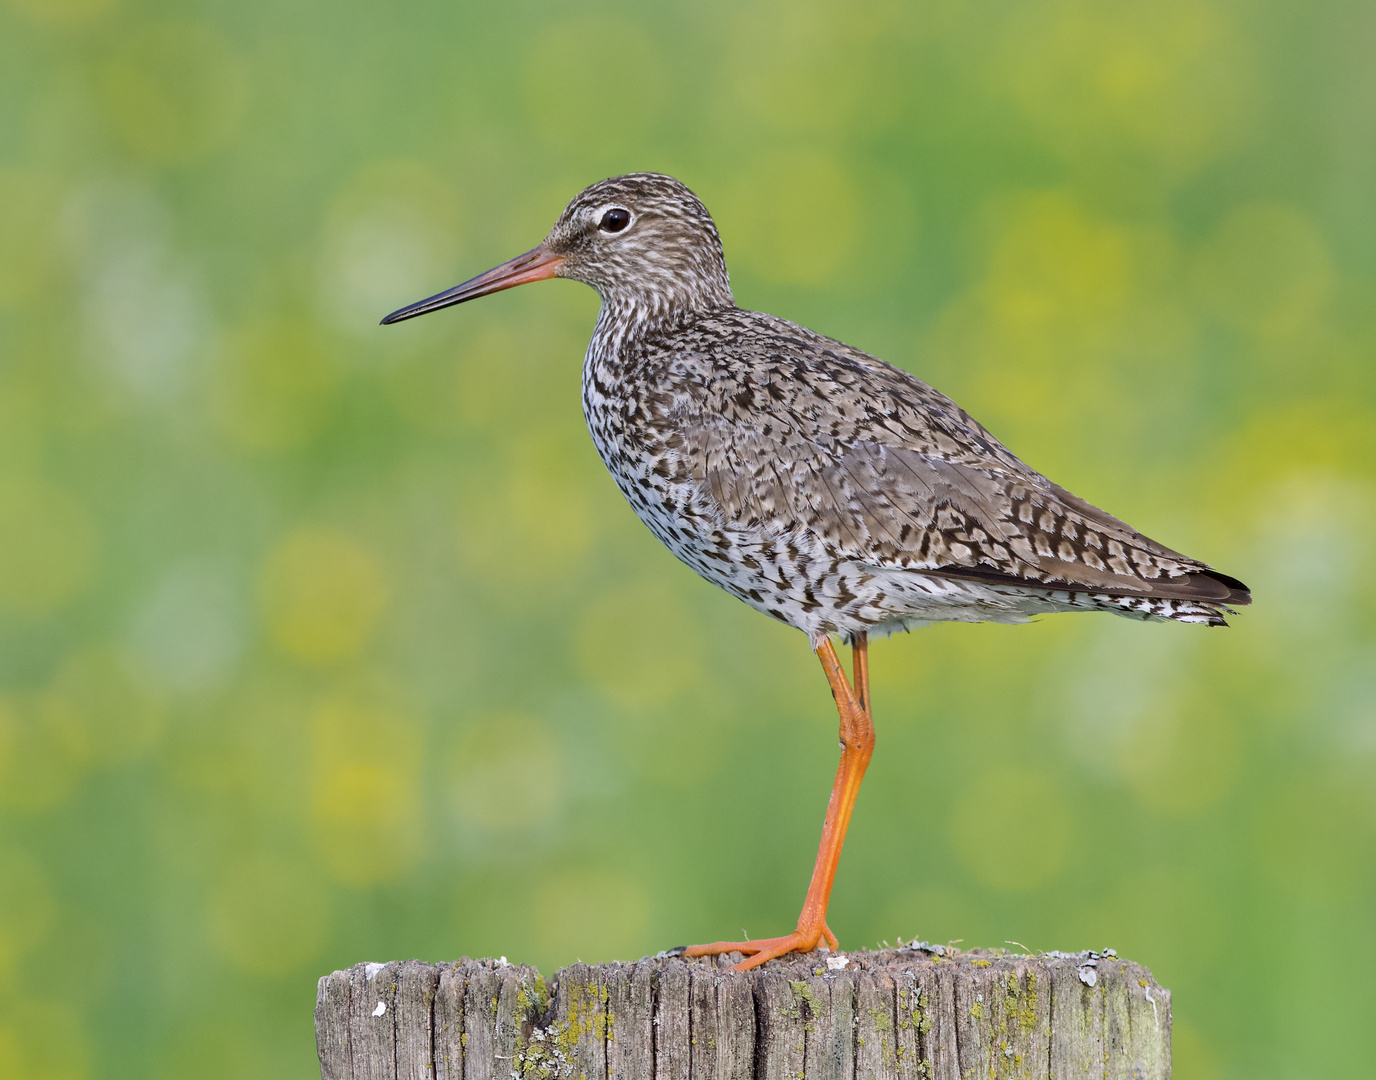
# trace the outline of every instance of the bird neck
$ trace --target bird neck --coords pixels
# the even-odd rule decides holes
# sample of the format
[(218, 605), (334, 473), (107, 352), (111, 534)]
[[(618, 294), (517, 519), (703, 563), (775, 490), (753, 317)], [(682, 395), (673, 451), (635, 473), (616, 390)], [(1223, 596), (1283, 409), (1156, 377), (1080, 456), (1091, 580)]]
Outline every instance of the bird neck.
[(727, 282), (698, 279), (690, 290), (680, 281), (671, 282), (673, 287), (664, 289), (640, 288), (633, 292), (610, 289), (599, 289), (602, 302), (593, 336), (594, 343), (603, 351), (620, 352), (626, 345), (668, 332), (710, 312), (735, 308), (734, 298)]

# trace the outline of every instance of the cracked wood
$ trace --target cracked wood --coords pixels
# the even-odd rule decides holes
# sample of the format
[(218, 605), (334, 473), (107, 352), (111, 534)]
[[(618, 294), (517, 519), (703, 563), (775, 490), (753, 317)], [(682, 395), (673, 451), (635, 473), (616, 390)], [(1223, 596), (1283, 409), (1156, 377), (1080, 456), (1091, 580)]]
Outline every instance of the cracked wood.
[(1096, 954), (1023, 956), (1000, 951), (946, 952), (907, 949), (845, 953), (846, 966), (834, 970), (823, 953), (774, 963), (747, 973), (728, 971), (731, 957), (689, 961), (675, 957), (565, 968), (546, 981), (531, 967), (488, 960), (433, 964), (415, 961), (359, 965), (321, 978), (315, 1016), (322, 1080), (573, 1080), (797, 1080), (958, 1080), (968, 1076), (1065, 1080), (1168, 1080), (1170, 1073), (1170, 996), (1139, 963)]

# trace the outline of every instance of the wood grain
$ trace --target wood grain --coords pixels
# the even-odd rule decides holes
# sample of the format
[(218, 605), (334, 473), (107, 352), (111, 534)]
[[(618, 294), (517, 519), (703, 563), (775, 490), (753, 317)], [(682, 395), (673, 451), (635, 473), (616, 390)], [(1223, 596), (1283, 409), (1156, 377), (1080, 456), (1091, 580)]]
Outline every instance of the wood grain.
[(1170, 1073), (1170, 996), (1143, 966), (1108, 953), (1020, 955), (1000, 951), (938, 952), (912, 947), (878, 952), (818, 953), (741, 973), (728, 970), (732, 957), (694, 960), (663, 956), (627, 963), (569, 966), (546, 981), (531, 967), (490, 960), (432, 964), (416, 961), (358, 965), (320, 979), (315, 1016), (322, 1080), (772, 1080), (934, 1080), (1050, 1078), (1057, 1080), (1168, 1080)]

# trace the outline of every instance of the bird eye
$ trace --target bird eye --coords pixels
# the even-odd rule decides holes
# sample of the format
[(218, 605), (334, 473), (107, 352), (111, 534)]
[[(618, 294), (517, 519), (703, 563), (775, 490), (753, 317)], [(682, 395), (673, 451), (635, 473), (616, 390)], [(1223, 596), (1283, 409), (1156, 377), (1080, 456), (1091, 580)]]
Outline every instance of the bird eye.
[(599, 230), (613, 233), (620, 232), (630, 223), (631, 215), (627, 210), (615, 207), (606, 211), (599, 224)]

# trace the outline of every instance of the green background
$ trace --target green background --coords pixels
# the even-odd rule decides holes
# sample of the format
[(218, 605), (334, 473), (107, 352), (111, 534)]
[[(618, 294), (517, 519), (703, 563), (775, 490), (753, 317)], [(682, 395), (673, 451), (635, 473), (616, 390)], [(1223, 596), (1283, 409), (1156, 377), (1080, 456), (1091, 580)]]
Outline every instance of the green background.
[(1258, 599), (1227, 631), (1064, 615), (1026, 626), (934, 626), (872, 648), (878, 744), (834, 892), (831, 924), (847, 947), (903, 937), (1060, 950), (1110, 946), (1149, 965), (1174, 993), (1179, 1078), (1369, 1077), (1376, 1046), (1376, 558), (1376, 9), (1358, 0), (677, 4), (83, 0), (0, 0), (0, 1078), (312, 1076), (315, 978), (360, 960), (499, 955), (544, 966), (634, 957), (683, 942), (788, 931), (805, 889), (836, 756), (836, 714), (805, 640), (702, 583), (658, 546), (607, 479), (582, 425), (578, 374), (597, 299), (585, 286), (555, 281), (384, 330), (378, 317), (534, 246), (573, 193), (607, 174), (653, 168), (682, 177), (717, 215), (740, 304), (792, 318), (905, 366), (953, 396), (1035, 467), (1154, 536), (1247, 581)]

